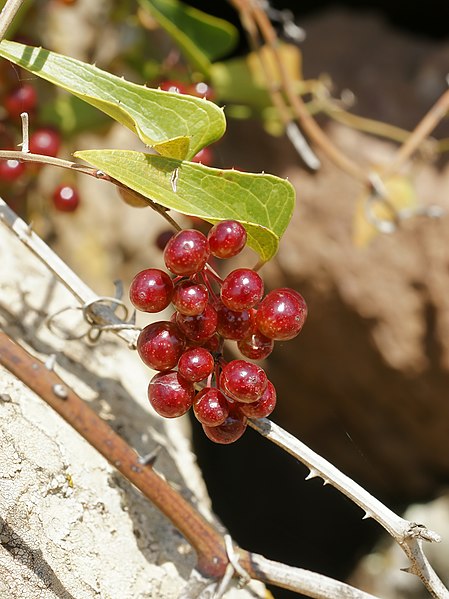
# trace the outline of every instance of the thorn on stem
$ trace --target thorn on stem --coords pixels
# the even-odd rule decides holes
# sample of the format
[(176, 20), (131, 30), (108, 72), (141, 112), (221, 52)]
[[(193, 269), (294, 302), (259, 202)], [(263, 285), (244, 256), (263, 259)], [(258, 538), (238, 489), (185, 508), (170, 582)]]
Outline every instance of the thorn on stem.
[(68, 398), (68, 393), (67, 389), (64, 385), (60, 384), (53, 384), (52, 389), (53, 393), (59, 398), (64, 400)]
[(316, 471), (312, 469), (311, 469), (309, 473), (305, 478), (306, 482), (308, 480), (310, 480), (319, 476), (319, 473)]
[(161, 445), (157, 445), (152, 451), (145, 455), (138, 458), (138, 463), (141, 465), (145, 466), (150, 465), (148, 466), (153, 466), (159, 454), (161, 449)]

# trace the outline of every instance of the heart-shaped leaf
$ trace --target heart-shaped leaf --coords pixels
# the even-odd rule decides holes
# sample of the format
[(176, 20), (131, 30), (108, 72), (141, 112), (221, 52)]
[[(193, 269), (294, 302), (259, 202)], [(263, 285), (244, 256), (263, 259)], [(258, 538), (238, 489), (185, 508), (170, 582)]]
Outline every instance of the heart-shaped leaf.
[(196, 216), (212, 223), (227, 219), (235, 219), (245, 226), (248, 236), (248, 245), (258, 253), (264, 262), (269, 260), (277, 251), (280, 238), (284, 232), (292, 215), (295, 199), (294, 189), (289, 182), (272, 175), (246, 173), (234, 170), (223, 170), (189, 162), (171, 159), (139, 152), (120, 150), (87, 150), (76, 152), (75, 156), (82, 159), (126, 185), (161, 205), (187, 215)]
[(213, 103), (203, 99), (149, 88), (132, 83), (81, 61), (42, 49), (4, 40), (0, 44), (0, 56), (65, 89), (101, 110), (136, 133), (145, 144), (156, 149), (162, 155), (181, 159), (193, 157), (201, 148), (220, 138), (225, 130), (225, 118), (222, 110)]
[(205, 13), (177, 0), (139, 0), (139, 4), (152, 15), (174, 40), (193, 67), (199, 70), (204, 74), (208, 73), (210, 62), (230, 53), (238, 41), (238, 33), (236, 28), (226, 21)]

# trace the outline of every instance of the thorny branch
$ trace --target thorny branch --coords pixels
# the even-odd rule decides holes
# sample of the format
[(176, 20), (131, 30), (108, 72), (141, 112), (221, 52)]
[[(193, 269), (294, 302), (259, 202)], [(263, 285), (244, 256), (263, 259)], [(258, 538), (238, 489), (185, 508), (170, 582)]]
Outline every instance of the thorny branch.
[(441, 542), (440, 536), (422, 525), (405, 520), (393, 512), (359, 485), (322, 457), (314, 452), (299, 440), (268, 419), (249, 420), (249, 425), (261, 434), (299, 460), (311, 470), (306, 480), (318, 477), (323, 479), (324, 484), (330, 484), (350, 499), (365, 512), (364, 518), (371, 518), (377, 521), (393, 538), (400, 546), (411, 562), (408, 572), (418, 575), (433, 597), (441, 599), (449, 599), (449, 593), (430, 565), (422, 549), (422, 540), (433, 542)]
[[(224, 576), (230, 559), (222, 535), (153, 469), (153, 462), (145, 463), (131, 447), (104, 421), (53, 371), (0, 331), (0, 363), (44, 400), (112, 465), (163, 513), (191, 544), (198, 556), (197, 571), (208, 579), (218, 579)], [(315, 573), (277, 563), (237, 547), (235, 552), (240, 566), (254, 579), (286, 588), (316, 599), (336, 599), (344, 596), (350, 599), (377, 599), (372, 596), (343, 583)]]
[[(439, 541), (439, 536), (423, 527), (400, 518), (356, 483), (287, 432), (267, 419), (249, 421), (250, 425), (261, 434), (282, 447), (310, 468), (309, 479), (318, 476), (342, 492), (365, 511), (365, 517), (371, 517), (380, 523), (399, 544), (409, 558), (412, 565), (410, 571), (420, 577), (433, 596), (442, 599), (449, 599), (449, 593), (438, 578), (428, 562), (421, 548), (421, 540)], [(64, 282), (66, 274), (70, 279), (70, 284), (65, 283), (70, 291), (75, 284), (76, 292), (72, 291), (80, 300), (80, 294), (94, 294), (42, 241), (35, 233), (29, 231), (26, 226), (0, 198), (0, 219), (3, 215), (3, 221), (21, 240), (28, 247)], [(100, 316), (101, 322), (115, 324), (121, 322), (111, 310), (106, 310)], [(135, 342), (136, 331), (113, 331), (129, 342)], [(4, 218), (4, 214), (11, 214), (17, 217), (12, 219), (12, 224), (17, 225), (17, 218), (20, 226), (13, 226)], [(46, 262), (50, 258), (50, 264)]]
[[(135, 452), (72, 391), (55, 374), (0, 332), (0, 362), (41, 396), (166, 514), (198, 551), (200, 571), (212, 577), (222, 576), (229, 561), (222, 538), (191, 506), (148, 466), (142, 466)], [(309, 479), (318, 476), (341, 491), (366, 511), (365, 515), (378, 521), (397, 541), (411, 561), (410, 572), (418, 575), (433, 596), (440, 599), (449, 599), (449, 593), (430, 566), (422, 550), (422, 540), (439, 541), (438, 535), (420, 525), (406, 521), (392, 512), (358, 485), (299, 441), (266, 419), (250, 422), (259, 433), (278, 444), (310, 468)], [(255, 31), (259, 30), (264, 41), (272, 50), (280, 72), (282, 88), (302, 128), (320, 149), (343, 170), (371, 188), (373, 179), (333, 145), (311, 116), (301, 98), (297, 96), (290, 82), (277, 50), (277, 37), (266, 13), (255, 0), (230, 0), (240, 13), (255, 46), (261, 47)], [(240, 562), (252, 577), (302, 592), (310, 597), (323, 598), (347, 596), (356, 599), (373, 597), (334, 580), (323, 587), (324, 577), (311, 573), (306, 573), (305, 583), (307, 590), (296, 579), (287, 583), (285, 573), (288, 569), (291, 575), (302, 571), (279, 564), (270, 568), (268, 560), (239, 549)], [(58, 277), (82, 303), (95, 302), (98, 296), (84, 284), (0, 198), (0, 218)], [(449, 92), (445, 93), (398, 151), (396, 158), (384, 174), (390, 174), (401, 167), (446, 113), (449, 105)], [(40, 162), (73, 169), (121, 185), (99, 171), (71, 162), (34, 155), (26, 152), (0, 152), (0, 158)], [(1, 40), (24, 0), (8, 0), (0, 16), (0, 38)], [(118, 317), (110, 310), (95, 316), (102, 322), (116, 325)], [(278, 91), (272, 90), (272, 96), (285, 118), (285, 103)], [(129, 342), (134, 343), (135, 333), (121, 330), (114, 331)], [(166, 211), (154, 204), (155, 209), (167, 218)], [(318, 577), (318, 584), (310, 584), (314, 577)], [(280, 569), (281, 574), (272, 573)]]

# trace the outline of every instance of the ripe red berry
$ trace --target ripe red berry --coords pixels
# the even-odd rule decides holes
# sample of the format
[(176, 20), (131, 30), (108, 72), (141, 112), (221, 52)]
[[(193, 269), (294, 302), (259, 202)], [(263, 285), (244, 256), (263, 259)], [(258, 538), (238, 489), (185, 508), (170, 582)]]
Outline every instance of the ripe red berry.
[(202, 284), (198, 284), (188, 280), (182, 280), (175, 285), (172, 300), (171, 300), (175, 308), (182, 314), (192, 316), (198, 315), (204, 311), (208, 302), (209, 296), (206, 286)]
[(166, 308), (171, 301), (174, 287), (171, 279), (168, 274), (161, 270), (155, 268), (151, 268), (139, 272), (134, 278), (130, 286), (129, 293), (130, 300), (134, 307), (142, 312), (156, 313)]
[(186, 337), (195, 343), (202, 344), (215, 334), (217, 326), (217, 312), (209, 303), (202, 314), (194, 316), (188, 316), (180, 313), (176, 313), (176, 322), (179, 327)]
[(214, 333), (214, 335), (207, 340), (202, 346), (205, 349), (212, 353), (221, 353), (222, 341), (223, 341), (219, 334), (218, 333)]
[(215, 98), (215, 94), (213, 90), (207, 83), (203, 82), (197, 82), (188, 87), (188, 93), (201, 98), (205, 98), (209, 100), (213, 100)]
[(237, 344), (238, 348), (243, 355), (248, 358), (254, 360), (262, 360), (269, 356), (273, 350), (274, 346), (274, 341), (264, 335), (256, 329), (247, 337), (238, 341)]
[(16, 180), (22, 176), (26, 169), (25, 164), (14, 159), (10, 159), (6, 160), (0, 160), (0, 182), (2, 181), (10, 183)]
[(247, 236), (245, 228), (238, 222), (234, 220), (228, 220), (215, 224), (210, 230), (208, 234), (208, 239), (211, 252), (215, 257), (225, 259), (230, 258), (238, 254), (246, 244)]
[(257, 365), (243, 360), (233, 360), (224, 367), (220, 376), (220, 388), (235, 401), (246, 403), (250, 403), (256, 401), (261, 397), (267, 386), (268, 380), (265, 371)]
[(198, 272), (204, 267), (210, 255), (209, 246), (206, 236), (198, 230), (192, 229), (184, 229), (172, 237), (168, 242), (164, 251), (164, 257), (165, 263), (168, 269), (175, 274), (189, 276)]
[(48, 128), (44, 128), (37, 130), (30, 136), (29, 145), (30, 152), (47, 156), (56, 157), (59, 151), (61, 143), (60, 135), (54, 129)]
[(293, 338), (301, 331), (307, 315), (307, 306), (304, 299), (298, 292), (285, 288), (281, 288), (270, 292), (261, 302), (256, 315), (256, 323), (257, 327), (265, 336), (275, 340), (288, 340)]
[(267, 387), (260, 399), (255, 402), (243, 404), (240, 404), (240, 410), (249, 418), (264, 418), (272, 413), (276, 405), (276, 391), (274, 386), (269, 380), (267, 386)]
[(158, 249), (162, 251), (164, 250), (168, 242), (174, 235), (174, 234), (173, 230), (165, 230), (167, 231), (162, 231), (157, 237), (155, 242)]
[(229, 404), (226, 398), (221, 391), (214, 387), (206, 387), (199, 392), (195, 397), (193, 404), (194, 413), (197, 419), (204, 425), (212, 427), (218, 426), (224, 423), (229, 414)]
[(167, 418), (172, 418), (181, 416), (189, 410), (192, 404), (195, 394), (195, 390), (193, 384), (185, 380), (176, 372), (162, 372), (155, 375), (150, 382), (148, 389), (148, 397), (152, 406), (158, 414)]
[(163, 81), (158, 85), (161, 90), (173, 93), (184, 94), (188, 93), (187, 90), (187, 86), (180, 82), (176, 81), (166, 80), (168, 81)]
[(247, 310), (235, 311), (231, 310), (222, 304), (219, 304), (216, 309), (218, 318), (217, 323), (217, 332), (226, 339), (237, 340), (243, 339), (249, 335), (252, 325), (252, 320), (251, 313)]
[(229, 414), (223, 424), (212, 427), (203, 425), (203, 429), (206, 435), (211, 441), (222, 444), (229, 444), (239, 439), (245, 431), (247, 426), (247, 418), (235, 404), (229, 404)]
[(244, 268), (240, 268), (233, 271), (227, 275), (223, 282), (221, 290), (221, 299), (224, 305), (232, 310), (245, 310), (251, 308), (260, 302), (263, 296), (264, 289), (264, 285), (262, 280), (258, 273), (250, 269)]
[(191, 382), (198, 382), (207, 378), (213, 371), (215, 363), (211, 353), (202, 347), (198, 347), (189, 349), (183, 353), (179, 360), (178, 367), (178, 371), (182, 376), (182, 377)]
[(214, 155), (213, 151), (210, 147), (206, 146), (199, 151), (192, 159), (192, 162), (199, 163), (207, 166), (211, 166), (214, 161)]
[(153, 369), (162, 371), (169, 370), (175, 367), (185, 347), (185, 339), (181, 332), (175, 323), (164, 321), (160, 321), (148, 325), (141, 331), (137, 340), (137, 350), (142, 361)]
[(71, 185), (64, 184), (59, 186), (54, 190), (52, 198), (54, 207), (58, 210), (62, 212), (74, 212), (78, 207), (80, 202), (80, 198), (77, 190)]
[(34, 86), (26, 83), (15, 89), (8, 95), (4, 98), (4, 106), (8, 114), (12, 118), (19, 118), (22, 112), (32, 112), (35, 108), (37, 104), (37, 94)]

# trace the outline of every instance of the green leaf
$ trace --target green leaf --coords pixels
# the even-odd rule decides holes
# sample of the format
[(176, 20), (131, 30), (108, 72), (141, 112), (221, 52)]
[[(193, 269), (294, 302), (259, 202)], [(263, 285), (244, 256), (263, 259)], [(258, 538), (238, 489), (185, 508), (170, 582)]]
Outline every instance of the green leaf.
[(199, 217), (211, 223), (215, 223), (225, 219), (234, 219), (244, 224), (248, 235), (248, 245), (258, 253), (264, 262), (269, 260), (277, 251), (280, 238), (284, 232), (291, 218), (295, 201), (295, 194), (292, 185), (287, 181), (271, 175), (245, 173), (233, 170), (223, 170), (209, 167), (199, 164), (171, 159), (139, 152), (120, 150), (87, 150), (74, 153), (76, 157), (80, 158), (159, 204), (184, 214)]
[(136, 133), (143, 142), (163, 155), (180, 159), (193, 157), (201, 148), (219, 139), (225, 131), (225, 118), (222, 110), (212, 102), (190, 96), (150, 89), (127, 81), (86, 63), (40, 48), (36, 48), (4, 40), (0, 44), (0, 55), (14, 63), (68, 91), (107, 114)]
[(175, 41), (187, 59), (193, 66), (204, 74), (208, 74), (210, 62), (226, 55), (233, 50), (238, 40), (238, 33), (236, 28), (226, 21), (210, 15), (176, 0), (139, 0), (139, 4), (150, 13)]

